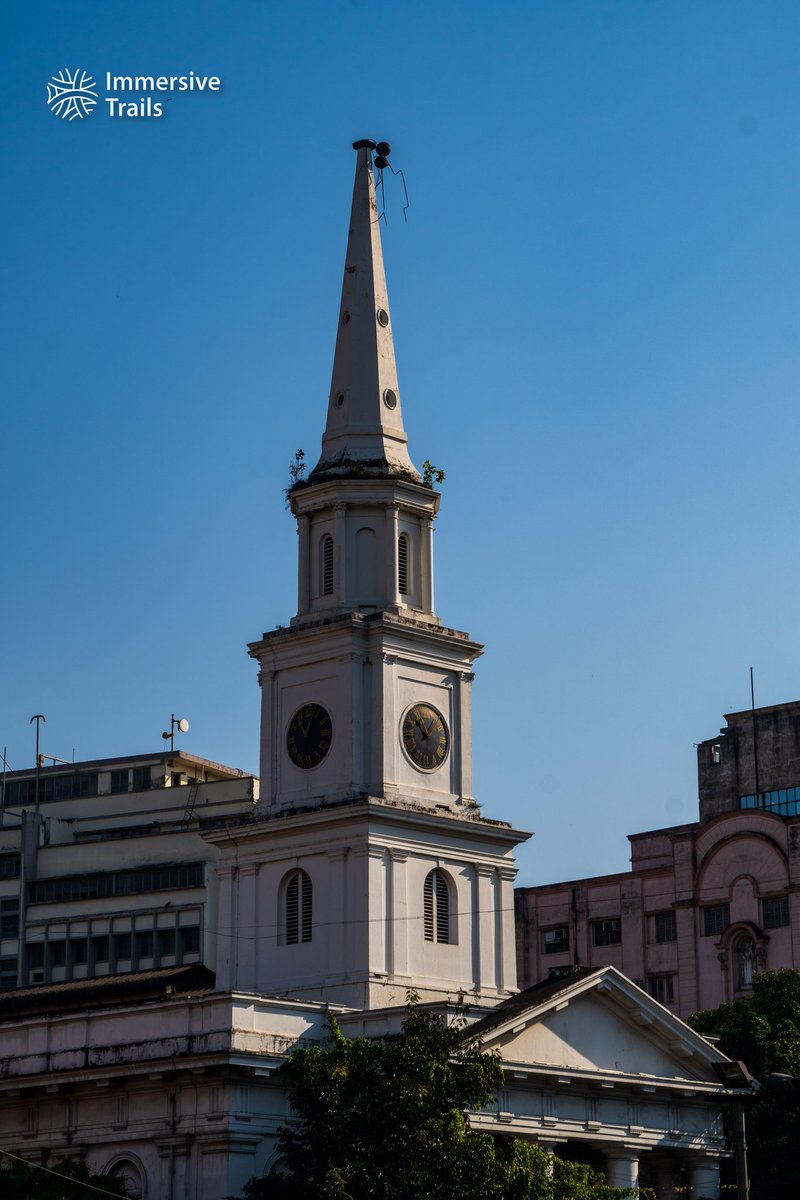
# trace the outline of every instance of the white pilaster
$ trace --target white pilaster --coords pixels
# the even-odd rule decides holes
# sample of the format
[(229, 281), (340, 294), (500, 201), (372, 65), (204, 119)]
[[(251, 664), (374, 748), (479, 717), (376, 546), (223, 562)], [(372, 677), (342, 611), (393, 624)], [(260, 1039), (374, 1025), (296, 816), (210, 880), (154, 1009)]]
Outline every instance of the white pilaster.
[(309, 516), (304, 513), (298, 513), (297, 518), (298, 548), (298, 615), (307, 612), (310, 606), (310, 559)]
[(334, 542), (338, 571), (338, 587), (335, 587), (340, 605), (347, 606), (349, 602), (349, 574), (347, 570), (347, 561), (348, 557), (346, 536), (347, 532), (347, 503), (338, 502), (333, 505), (335, 518)]
[(622, 1149), (618, 1150), (606, 1151), (606, 1181), (610, 1186), (623, 1189), (627, 1188), (638, 1189), (639, 1171), (639, 1158), (636, 1152)]

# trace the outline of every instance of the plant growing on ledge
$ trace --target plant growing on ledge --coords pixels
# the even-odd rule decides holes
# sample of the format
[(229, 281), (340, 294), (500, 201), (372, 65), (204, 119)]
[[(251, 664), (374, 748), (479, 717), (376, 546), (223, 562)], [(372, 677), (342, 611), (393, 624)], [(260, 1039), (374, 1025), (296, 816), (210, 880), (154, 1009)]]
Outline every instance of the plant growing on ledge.
[(435, 467), (427, 458), (422, 465), (422, 481), (425, 486), (432, 487), (434, 483), (439, 485), (445, 480), (445, 471)]
[(307, 483), (305, 476), (306, 468), (304, 450), (300, 448), (296, 451), (293, 462), (289, 465), (289, 485), (284, 490), (288, 508), (288, 498), (292, 491)]

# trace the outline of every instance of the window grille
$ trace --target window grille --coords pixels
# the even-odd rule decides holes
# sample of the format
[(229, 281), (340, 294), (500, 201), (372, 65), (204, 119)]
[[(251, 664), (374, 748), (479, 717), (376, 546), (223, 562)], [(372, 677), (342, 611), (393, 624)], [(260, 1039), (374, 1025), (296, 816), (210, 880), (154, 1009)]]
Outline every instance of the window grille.
[(672, 942), (676, 940), (676, 921), (674, 912), (670, 911), (669, 912), (659, 913), (655, 915), (655, 939), (656, 943)]
[(553, 954), (566, 952), (569, 948), (569, 934), (568, 927), (563, 926), (543, 931), (543, 948), (545, 954)]
[(789, 909), (788, 896), (768, 897), (762, 901), (763, 913), (763, 924), (765, 929), (784, 927), (789, 925)]
[(707, 907), (703, 909), (703, 936), (720, 936), (730, 923), (730, 909), (728, 904), (722, 904)]
[(660, 1003), (665, 1004), (674, 1002), (674, 980), (672, 975), (664, 975), (662, 976), (649, 976), (647, 979), (647, 990), (650, 995)]
[(409, 573), (408, 569), (409, 561), (409, 539), (407, 534), (404, 533), (399, 535), (398, 542), (398, 590), (401, 595), (406, 595), (410, 592), (409, 585)]
[(327, 535), (323, 538), (322, 547), (322, 579), (323, 585), (322, 589), (323, 595), (332, 595), (334, 590), (334, 578), (333, 539), (331, 535)]
[(285, 944), (289, 945), (312, 941), (313, 910), (313, 896), (311, 879), (305, 871), (299, 870), (290, 876), (285, 889)]
[(450, 902), (450, 891), (446, 875), (442, 871), (434, 869), (427, 875), (424, 886), (424, 940), (442, 943), (449, 943), (453, 940), (451, 936)]
[(597, 921), (592, 924), (593, 945), (597, 947), (604, 946), (615, 945), (621, 943), (621, 923), (620, 918), (613, 918), (605, 920)]

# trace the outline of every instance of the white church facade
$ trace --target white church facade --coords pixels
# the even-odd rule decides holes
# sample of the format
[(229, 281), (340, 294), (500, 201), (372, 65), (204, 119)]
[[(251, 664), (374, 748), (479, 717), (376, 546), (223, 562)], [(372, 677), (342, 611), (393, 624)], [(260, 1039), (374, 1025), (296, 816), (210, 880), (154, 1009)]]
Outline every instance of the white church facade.
[(483, 815), (471, 792), (471, 687), (480, 645), (442, 623), (434, 609), (433, 526), (440, 497), (411, 463), (403, 423), (374, 191), (374, 143), (356, 142), (356, 171), (332, 381), (320, 461), (288, 494), (298, 528), (298, 609), (291, 622), (251, 644), (262, 697), (260, 781), (184, 755), (185, 766), (210, 778), (174, 779), (166, 762), (139, 793), (132, 774), (120, 793), (59, 795), (45, 801), (18, 777), (0, 829), (0, 904), (10, 917), (0, 949), (16, 984), (0, 992), (0, 1149), (49, 1166), (75, 1153), (128, 1179), (130, 1193), (151, 1200), (223, 1200), (275, 1165), (278, 1130), (291, 1119), (276, 1071), (294, 1045), (322, 1039), (331, 1012), (347, 1034), (379, 1036), (399, 1027), (408, 991), (445, 1010), (463, 992), (484, 1038), (505, 1064), (504, 1084), (494, 1106), (473, 1116), (478, 1128), (533, 1139), (558, 1153), (594, 1156), (619, 1187), (647, 1180), (662, 1200), (674, 1200), (682, 1169), (695, 1199), (718, 1197), (723, 1107), (739, 1094), (723, 1084), (725, 1057), (612, 967), (578, 971), (517, 992), (514, 929), (514, 848), (528, 835)]

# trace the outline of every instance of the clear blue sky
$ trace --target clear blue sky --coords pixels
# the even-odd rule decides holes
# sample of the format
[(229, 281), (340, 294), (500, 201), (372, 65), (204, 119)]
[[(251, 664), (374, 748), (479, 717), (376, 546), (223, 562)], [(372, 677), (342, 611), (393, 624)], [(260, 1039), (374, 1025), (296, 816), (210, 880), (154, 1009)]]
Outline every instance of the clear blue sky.
[[(384, 243), (403, 404), (414, 460), (430, 459), (447, 470), (437, 536), (437, 607), (444, 620), (487, 644), (474, 687), (476, 791), (488, 814), (537, 832), (520, 856), (521, 882), (534, 883), (626, 868), (629, 833), (696, 817), (694, 743), (717, 732), (723, 712), (747, 707), (750, 664), (764, 705), (800, 697), (798, 506), (800, 215), (800, 6), (793, 0), (626, 0), (528, 3), (216, 0), (7, 0), (2, 7), (3, 260), (2, 575), (0, 739), (14, 768), (33, 763), (32, 713), (46, 713), (45, 751), (81, 758), (152, 750), (172, 711), (191, 719), (186, 749), (255, 771), (260, 697), (245, 643), (294, 613), (296, 535), (281, 493), (297, 446), (315, 460), (327, 402), (353, 164), (350, 141), (363, 135), (391, 140), (412, 200), (405, 226), (398, 189), (390, 193)], [(47, 78), (64, 66), (121, 74), (217, 73), (220, 94), (174, 96), (163, 120), (57, 120), (45, 103)]]

